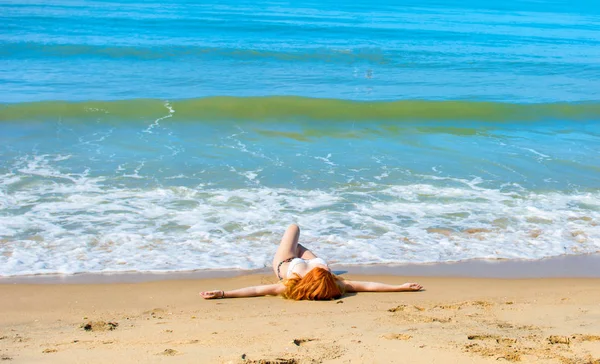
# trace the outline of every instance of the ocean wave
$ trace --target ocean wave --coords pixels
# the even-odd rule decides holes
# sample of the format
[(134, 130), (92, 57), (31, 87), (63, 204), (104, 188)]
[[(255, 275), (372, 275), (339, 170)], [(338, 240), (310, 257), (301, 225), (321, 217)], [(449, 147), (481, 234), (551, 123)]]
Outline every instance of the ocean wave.
[[(48, 163), (55, 157), (41, 156), (24, 164), (20, 172), (0, 175), (0, 190), (18, 188), (18, 193), (0, 194), (0, 276), (31, 274), (119, 271), (173, 271), (222, 268), (255, 269), (268, 266), (281, 234), (288, 223), (297, 222), (303, 227), (302, 241), (332, 263), (349, 264), (446, 262), (479, 258), (534, 259), (558, 255), (594, 253), (600, 250), (600, 192), (533, 192), (518, 188), (485, 188), (481, 179), (454, 179), (443, 185), (425, 182), (393, 185), (370, 184), (311, 190), (265, 187), (229, 189), (207, 187), (129, 188), (111, 184), (105, 178), (59, 172)], [(53, 177), (54, 183), (40, 183), (39, 176)]]
[(113, 118), (132, 121), (163, 116), (168, 113), (172, 114), (170, 121), (178, 120), (197, 121), (221, 121), (225, 120), (248, 121), (285, 121), (304, 120), (327, 121), (404, 121), (471, 121), (494, 122), (516, 121), (531, 122), (551, 119), (573, 121), (600, 120), (600, 102), (564, 103), (535, 103), (527, 104), (477, 101), (440, 101), (430, 100), (362, 101), (291, 96), (240, 97), (229, 96), (221, 96), (167, 101), (156, 99), (132, 99), (128, 100), (72, 102), (66, 101), (49, 101), (14, 103), (4, 103), (0, 109), (0, 121), (33, 120), (53, 120)]
[(46, 44), (30, 42), (4, 44), (0, 50), (0, 57), (9, 57), (13, 59), (40, 57), (46, 58), (53, 57), (58, 57), (62, 59), (69, 57), (99, 57), (113, 59), (121, 59), (154, 60), (186, 57), (207, 58), (215, 57), (237, 60), (266, 60), (287, 61), (296, 63), (301, 62), (334, 62), (344, 64), (353, 64), (359, 62), (377, 64), (385, 64), (393, 61), (383, 56), (383, 52), (380, 48), (344, 49), (331, 49), (321, 48), (290, 50), (250, 49), (238, 48), (202, 47), (185, 45), (175, 46), (149, 46), (145, 47), (137, 46), (112, 46), (81, 44)]

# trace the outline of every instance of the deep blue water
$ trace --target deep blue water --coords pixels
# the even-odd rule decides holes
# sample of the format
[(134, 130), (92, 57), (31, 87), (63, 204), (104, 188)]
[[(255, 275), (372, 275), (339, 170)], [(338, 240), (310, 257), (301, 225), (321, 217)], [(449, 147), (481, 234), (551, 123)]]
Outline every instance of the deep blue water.
[(539, 102), (597, 100), (600, 89), (600, 38), (598, 34), (600, 4), (596, 1), (511, 1), (499, 5), (476, 1), (355, 1), (351, 2), (333, 1), (305, 2), (302, 6), (289, 3), (232, 1), (215, 3), (191, 1), (62, 1), (0, 2), (2, 30), (0, 34), (2, 102), (151, 98), (175, 99), (220, 95), (242, 96), (287, 95), (369, 100), (422, 99), (476, 99), (517, 102)]

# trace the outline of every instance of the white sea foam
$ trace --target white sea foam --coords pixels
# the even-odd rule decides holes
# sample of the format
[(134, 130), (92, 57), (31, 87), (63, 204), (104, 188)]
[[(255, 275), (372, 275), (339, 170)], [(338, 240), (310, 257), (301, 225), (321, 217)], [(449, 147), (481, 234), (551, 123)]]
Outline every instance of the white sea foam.
[(548, 159), (551, 157), (547, 155), (539, 152), (531, 148), (523, 148), (523, 150), (526, 150), (540, 157), (542, 158), (540, 159)]
[(314, 159), (319, 160), (330, 166), (336, 166), (338, 165), (330, 160), (330, 159), (332, 156), (332, 154), (330, 152), (326, 157), (322, 157), (318, 156), (314, 157)]
[[(476, 258), (516, 258), (533, 259), (564, 254), (590, 253), (600, 250), (600, 192), (563, 193), (559, 192), (532, 192), (511, 184), (497, 189), (485, 188), (481, 178), (465, 179), (428, 176), (421, 183), (390, 185), (371, 182), (322, 190), (271, 188), (258, 185), (235, 189), (213, 188), (209, 186), (132, 188), (110, 183), (106, 178), (62, 172), (52, 164), (54, 156), (45, 155), (20, 160), (18, 170), (0, 176), (0, 275), (121, 271), (167, 271), (226, 268), (251, 269), (268, 266), (284, 228), (293, 221), (302, 227), (301, 240), (332, 263), (355, 264), (452, 261)], [(258, 180), (257, 171), (242, 172), (250, 182)], [(53, 179), (51, 183), (40, 181), (40, 177)]]
[(173, 117), (175, 111), (169, 102), (167, 100), (164, 105), (166, 109), (170, 112), (166, 115), (162, 117), (158, 118), (144, 130), (141, 132), (151, 134), (153, 133), (153, 129), (159, 127), (160, 125), (160, 121)]

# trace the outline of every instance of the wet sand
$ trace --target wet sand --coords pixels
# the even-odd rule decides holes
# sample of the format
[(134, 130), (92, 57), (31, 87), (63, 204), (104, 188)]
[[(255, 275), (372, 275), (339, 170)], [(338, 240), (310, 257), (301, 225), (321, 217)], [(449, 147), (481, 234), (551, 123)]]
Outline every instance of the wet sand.
[[(332, 265), (333, 271), (337, 274), (378, 275), (432, 277), (502, 278), (600, 278), (600, 254), (587, 254), (585, 255), (567, 255), (537, 260), (491, 260), (481, 259), (456, 262), (423, 264), (405, 264), (395, 265), (385, 264), (363, 265)], [(250, 271), (232, 270), (205, 270), (162, 273), (128, 272), (106, 273), (87, 273), (67, 275), (32, 275), (9, 277), (0, 277), (0, 284), (23, 283), (57, 284), (90, 283), (135, 283), (165, 280), (184, 280), (225, 278), (259, 274), (268, 275), (273, 271), (269, 268)]]
[(57, 284), (3, 282), (0, 286), (0, 359), (13, 363), (45, 362), (58, 363), (152, 362), (263, 363), (489, 363), (507, 362), (556, 363), (600, 363), (600, 278), (537, 278), (519, 279), (440, 277), (410, 277), (394, 275), (358, 275), (351, 272), (343, 275), (348, 279), (374, 280), (392, 283), (416, 281), (425, 285), (426, 291), (414, 293), (360, 293), (329, 302), (294, 302), (275, 297), (215, 300), (202, 300), (197, 293), (209, 289), (231, 289), (243, 286), (274, 282), (272, 275), (258, 274), (219, 278), (140, 281), (134, 283), (108, 282)]

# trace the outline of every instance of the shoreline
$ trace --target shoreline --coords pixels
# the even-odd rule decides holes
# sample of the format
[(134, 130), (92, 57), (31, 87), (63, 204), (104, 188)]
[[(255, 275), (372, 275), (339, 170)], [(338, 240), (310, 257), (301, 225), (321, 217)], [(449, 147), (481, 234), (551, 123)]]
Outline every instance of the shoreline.
[[(504, 260), (475, 259), (456, 262), (425, 263), (415, 264), (382, 264), (360, 265), (331, 265), (332, 270), (338, 275), (385, 276), (432, 277), (511, 279), (554, 278), (600, 278), (600, 253), (580, 255), (566, 255), (535, 260)], [(120, 272), (98, 273), (54, 274), (31, 275), (0, 277), (0, 285), (5, 284), (99, 284), (122, 283), (138, 283), (159, 281), (190, 280), (201, 280), (231, 278), (245, 276), (268, 275), (272, 273), (270, 266), (261, 269), (249, 270), (224, 269), (220, 270), (205, 270), (170, 272)]]

